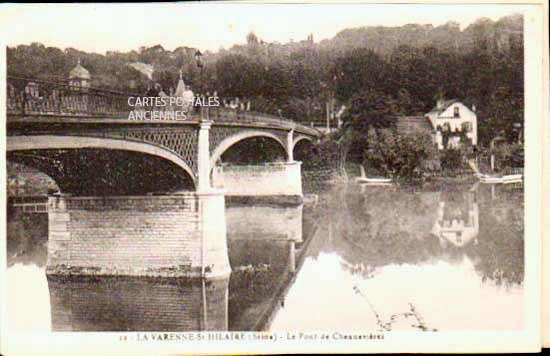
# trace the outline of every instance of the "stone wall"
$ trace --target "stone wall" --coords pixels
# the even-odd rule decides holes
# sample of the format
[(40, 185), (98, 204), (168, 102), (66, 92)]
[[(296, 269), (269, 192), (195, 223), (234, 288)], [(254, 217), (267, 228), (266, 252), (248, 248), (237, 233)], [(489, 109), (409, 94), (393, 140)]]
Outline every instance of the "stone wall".
[(165, 196), (101, 197), (71, 197), (63, 196), (49, 197), (49, 224), (48, 269), (49, 273), (96, 274), (165, 275), (200, 275), (204, 264), (207, 274), (214, 275), (229, 273), (225, 229), (224, 196), (218, 193), (202, 194), (189, 193)]

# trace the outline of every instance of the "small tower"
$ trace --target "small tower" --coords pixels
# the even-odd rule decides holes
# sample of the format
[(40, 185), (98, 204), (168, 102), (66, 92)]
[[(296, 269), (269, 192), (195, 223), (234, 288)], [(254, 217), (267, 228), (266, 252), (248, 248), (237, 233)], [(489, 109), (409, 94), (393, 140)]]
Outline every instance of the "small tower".
[(69, 85), (74, 86), (86, 88), (90, 88), (91, 77), (89, 71), (83, 67), (80, 63), (80, 59), (78, 59), (77, 65), (70, 71), (69, 78)]
[(183, 74), (181, 70), (180, 69), (179, 75), (179, 79), (174, 95), (176, 97), (181, 97), (183, 98), (184, 106), (188, 106), (192, 105), (194, 97), (194, 94), (190, 88), (186, 86), (183, 80)]

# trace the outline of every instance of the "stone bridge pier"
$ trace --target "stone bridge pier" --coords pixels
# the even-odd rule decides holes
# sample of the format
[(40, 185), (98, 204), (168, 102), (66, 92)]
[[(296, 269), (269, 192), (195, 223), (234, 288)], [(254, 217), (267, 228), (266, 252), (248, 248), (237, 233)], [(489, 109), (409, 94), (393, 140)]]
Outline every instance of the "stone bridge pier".
[(225, 190), (227, 196), (258, 196), (256, 197), (267, 196), (277, 197), (279, 196), (294, 197), (298, 199), (302, 198), (301, 162), (277, 162), (260, 165), (227, 165), (215, 167), (213, 173), (213, 185)]
[[(216, 164), (218, 156), (214, 154), (211, 161), (212, 171), (212, 185), (225, 191), (226, 196), (231, 197), (272, 197), (276, 198), (280, 197), (289, 198), (296, 202), (301, 202), (303, 197), (302, 187), (301, 166), (301, 162), (294, 160), (293, 151), (295, 146), (298, 141), (304, 139), (304, 137), (294, 138), (294, 130), (289, 130), (284, 138), (275, 138), (284, 148), (287, 158), (286, 162), (267, 162), (263, 164), (247, 165)], [(251, 146), (251, 150), (255, 149)]]
[(213, 191), (156, 196), (75, 197), (66, 195), (49, 197), (49, 235), (47, 269), (47, 274), (75, 274), (206, 277), (226, 276), (231, 272), (227, 252), (224, 200), (223, 193)]

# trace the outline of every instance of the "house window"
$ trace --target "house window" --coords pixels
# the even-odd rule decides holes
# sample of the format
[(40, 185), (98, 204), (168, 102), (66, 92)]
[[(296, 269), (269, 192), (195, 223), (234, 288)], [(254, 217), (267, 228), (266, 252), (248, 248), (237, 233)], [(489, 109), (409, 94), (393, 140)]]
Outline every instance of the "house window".
[(456, 106), (454, 108), (454, 117), (456, 118), (460, 117), (459, 108), (460, 107)]

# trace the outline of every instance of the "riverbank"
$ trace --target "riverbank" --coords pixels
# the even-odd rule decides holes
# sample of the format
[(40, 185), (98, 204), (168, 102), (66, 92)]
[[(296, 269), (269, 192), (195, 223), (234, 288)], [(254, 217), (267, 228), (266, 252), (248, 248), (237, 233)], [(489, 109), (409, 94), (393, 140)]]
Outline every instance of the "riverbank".
[(264, 196), (226, 196), (225, 199), (226, 206), (230, 207), (233, 206), (267, 205), (270, 206), (294, 206), (299, 205), (303, 203), (303, 197), (299, 195), (266, 195)]

